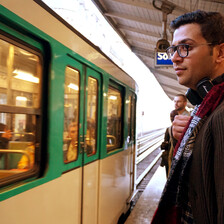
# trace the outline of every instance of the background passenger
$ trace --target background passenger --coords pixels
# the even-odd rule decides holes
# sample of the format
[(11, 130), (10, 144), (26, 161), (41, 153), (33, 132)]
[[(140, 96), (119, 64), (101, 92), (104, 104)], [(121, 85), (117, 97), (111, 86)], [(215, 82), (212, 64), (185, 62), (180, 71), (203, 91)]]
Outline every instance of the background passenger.
[(186, 109), (187, 102), (187, 98), (186, 96), (182, 94), (179, 94), (174, 97), (174, 102), (175, 110), (177, 110), (179, 116), (180, 115), (185, 115), (190, 116), (190, 114)]
[(78, 124), (73, 122), (69, 126), (68, 132), (68, 136), (69, 140), (67, 142), (67, 148), (65, 154), (66, 152), (66, 159), (65, 157), (66, 162), (68, 162), (73, 161), (77, 159), (78, 143)]
[(7, 126), (5, 124), (1, 123), (0, 123), (0, 149), (7, 149), (8, 147), (8, 143), (12, 136), (11, 131), (12, 130), (7, 129)]
[(25, 134), (22, 140), (26, 142), (28, 142), (28, 146), (25, 149), (28, 155), (23, 155), (19, 161), (17, 167), (19, 169), (31, 169), (33, 167), (35, 160), (35, 139), (34, 135), (35, 131), (35, 125), (31, 123), (32, 124), (27, 125), (26, 127)]
[[(177, 141), (174, 137), (173, 139), (172, 130), (172, 124), (171, 126), (167, 128), (165, 134), (164, 138), (164, 142), (161, 145), (161, 149), (164, 150), (165, 150), (162, 154), (162, 158), (161, 165), (162, 167), (165, 166), (166, 172), (166, 177), (168, 178), (169, 173), (171, 165), (173, 154), (174, 149), (177, 142)], [(172, 110), (170, 114), (170, 119), (172, 123), (173, 121), (175, 116), (178, 115), (178, 111), (176, 110)]]
[(31, 142), (29, 146), (28, 144), (28, 146), (25, 150), (28, 154), (28, 158), (27, 155), (23, 155), (18, 163), (17, 168), (20, 169), (30, 169), (32, 168), (34, 164), (35, 152), (35, 146), (33, 141), (32, 144)]
[[(1, 123), (0, 124), (0, 149), (8, 149), (8, 144), (12, 136), (11, 131), (7, 129), (7, 126), (5, 124)], [(7, 164), (5, 160), (7, 157), (4, 156), (7, 154), (0, 152), (0, 168), (5, 168), (3, 167), (7, 165), (5, 164)]]

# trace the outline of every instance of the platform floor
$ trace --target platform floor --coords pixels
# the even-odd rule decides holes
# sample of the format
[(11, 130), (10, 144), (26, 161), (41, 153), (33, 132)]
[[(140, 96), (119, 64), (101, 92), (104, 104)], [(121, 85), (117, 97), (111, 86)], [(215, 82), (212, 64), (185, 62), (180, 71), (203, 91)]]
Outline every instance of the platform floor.
[(159, 166), (144, 191), (141, 195), (137, 202), (135, 206), (125, 223), (126, 224), (150, 224), (153, 216), (156, 209), (162, 192), (165, 184), (166, 182), (166, 178), (165, 167), (163, 167)]

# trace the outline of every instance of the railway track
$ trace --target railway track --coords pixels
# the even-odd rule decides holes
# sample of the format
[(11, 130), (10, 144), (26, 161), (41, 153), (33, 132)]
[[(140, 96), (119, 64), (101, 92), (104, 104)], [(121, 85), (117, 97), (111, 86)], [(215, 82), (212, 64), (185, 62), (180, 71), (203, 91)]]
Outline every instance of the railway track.
[(138, 186), (149, 172), (150, 172), (160, 158), (162, 153), (161, 149), (160, 151), (160, 146), (164, 138), (165, 129), (159, 129), (151, 132), (146, 135), (145, 135), (137, 140), (137, 153), (136, 164), (137, 166), (136, 183), (137, 188)]
[(146, 187), (160, 164), (162, 152), (160, 148), (160, 146), (164, 138), (165, 129), (157, 129), (159, 130), (154, 130), (146, 135), (145, 135), (137, 140), (137, 154), (136, 163), (137, 167), (136, 176), (136, 193), (133, 199), (133, 202), (131, 210), (133, 209), (137, 201), (142, 193)]

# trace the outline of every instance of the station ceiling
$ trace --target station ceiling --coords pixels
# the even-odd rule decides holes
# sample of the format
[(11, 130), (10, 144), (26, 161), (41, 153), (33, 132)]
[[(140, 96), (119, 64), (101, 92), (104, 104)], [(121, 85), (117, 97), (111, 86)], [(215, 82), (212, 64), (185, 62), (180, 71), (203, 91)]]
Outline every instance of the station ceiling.
[(166, 38), (171, 44), (172, 34), (169, 29), (169, 25), (171, 21), (181, 14), (199, 9), (206, 11), (216, 11), (224, 14), (224, 0), (171, 0), (167, 1), (163, 0), (92, 0), (107, 20), (124, 41), (151, 71), (154, 75), (167, 95), (172, 101), (176, 94), (181, 93), (185, 94), (187, 88), (179, 84), (172, 66), (161, 67), (155, 66), (155, 51), (157, 40)]

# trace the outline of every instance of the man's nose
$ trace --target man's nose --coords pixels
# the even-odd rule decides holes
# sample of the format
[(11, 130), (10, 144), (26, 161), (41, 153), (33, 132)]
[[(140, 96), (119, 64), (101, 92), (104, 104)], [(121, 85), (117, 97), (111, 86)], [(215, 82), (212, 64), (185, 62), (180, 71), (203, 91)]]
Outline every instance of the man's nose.
[(171, 59), (173, 63), (174, 63), (178, 61), (182, 61), (184, 59), (181, 57), (180, 56), (177, 50), (176, 50), (173, 55)]

